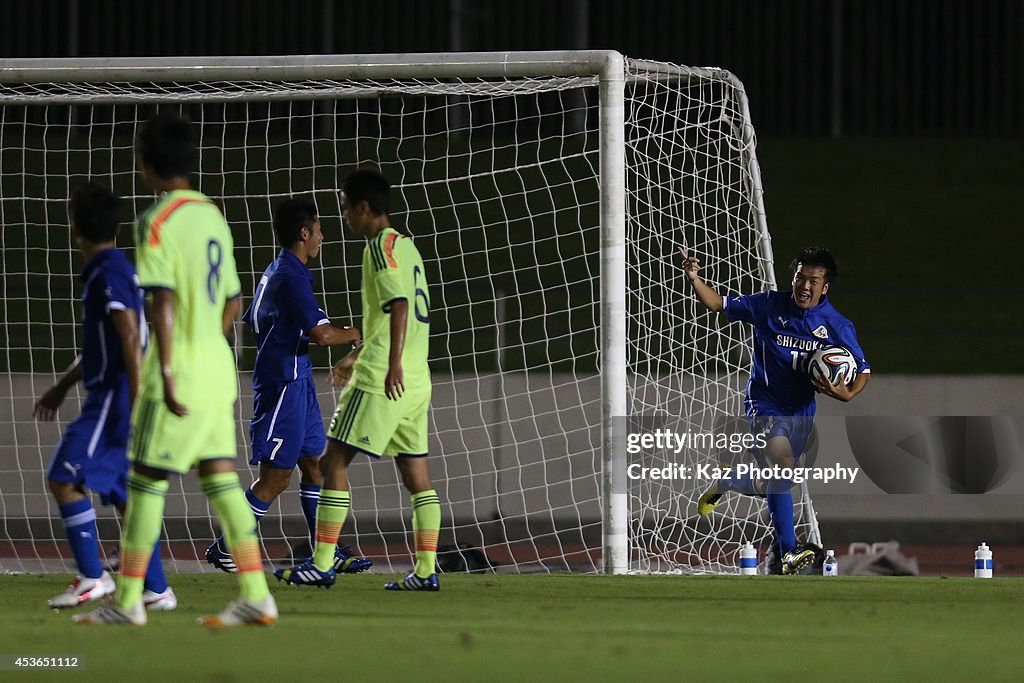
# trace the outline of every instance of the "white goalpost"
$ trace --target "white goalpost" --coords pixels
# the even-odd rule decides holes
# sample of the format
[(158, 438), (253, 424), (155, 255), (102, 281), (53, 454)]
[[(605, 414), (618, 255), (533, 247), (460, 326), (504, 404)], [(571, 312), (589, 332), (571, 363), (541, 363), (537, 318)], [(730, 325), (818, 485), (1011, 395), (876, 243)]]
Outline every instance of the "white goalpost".
[[(45, 484), (46, 467), (64, 426), (76, 416), (84, 393), (71, 393), (55, 424), (32, 421), (32, 404), (70, 362), (81, 340), (78, 277), (83, 265), (70, 240), (65, 201), (73, 188), (89, 177), (109, 185), (136, 214), (154, 200), (134, 173), (133, 142), (139, 125), (160, 108), (178, 108), (193, 120), (199, 137), (200, 162), (194, 185), (219, 203), (233, 231), (245, 307), (264, 268), (277, 255), (270, 220), (274, 206), (289, 195), (307, 195), (318, 203), (326, 241), (315, 270), (317, 293), (334, 322), (359, 325), (360, 242), (343, 232), (338, 195), (342, 178), (359, 165), (379, 167), (395, 186), (392, 219), (416, 238), (431, 281), (431, 471), (442, 501), (441, 561), (460, 559), (468, 546), (483, 551), (495, 572), (734, 572), (742, 541), (769, 548), (770, 526), (763, 500), (729, 495), (710, 517), (698, 519), (694, 506), (707, 481), (633, 479), (628, 468), (718, 463), (718, 454), (702, 449), (628, 455), (625, 434), (634, 419), (680, 431), (705, 432), (742, 413), (742, 394), (749, 367), (750, 331), (704, 311), (683, 282), (677, 247), (699, 254), (707, 278), (725, 293), (750, 293), (776, 287), (754, 137), (743, 85), (728, 71), (630, 59), (609, 51), (276, 57), (0, 60), (0, 546), (0, 572), (61, 572), (73, 569), (61, 521)], [(357, 460), (352, 469), (352, 515), (341, 537), (384, 571), (402, 571), (412, 556), (409, 505), (392, 465)], [(172, 571), (211, 570), (200, 558), (217, 531), (194, 474), (172, 483), (165, 517), (165, 559)], [(267, 560), (286, 564), (305, 533), (295, 480), (259, 525)], [(254, 347), (239, 324), (236, 339), (241, 399), (238, 408), (240, 469), (247, 461)], [(795, 491), (798, 536), (818, 542), (817, 524), (806, 490)], [(313, 349), (322, 413), (329, 419), (335, 399), (325, 380), (331, 354)], [(103, 547), (115, 549), (120, 525), (111, 511), (98, 508)], [(132, 253), (131, 231), (123, 228), (119, 244)]]

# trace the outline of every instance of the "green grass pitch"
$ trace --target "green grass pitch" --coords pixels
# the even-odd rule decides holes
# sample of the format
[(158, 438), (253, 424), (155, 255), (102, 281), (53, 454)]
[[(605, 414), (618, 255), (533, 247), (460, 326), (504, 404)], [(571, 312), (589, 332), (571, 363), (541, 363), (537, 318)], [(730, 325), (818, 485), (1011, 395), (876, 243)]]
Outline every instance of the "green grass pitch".
[(235, 594), (234, 578), (224, 575), (171, 575), (181, 605), (176, 612), (152, 614), (147, 628), (72, 625), (69, 613), (47, 611), (44, 601), (63, 587), (64, 576), (0, 576), (3, 624), (0, 628), (0, 654), (78, 655), (85, 665), (77, 671), (0, 672), (0, 679), (91, 681), (339, 681), (404, 680), (557, 681), (784, 680), (794, 677), (836, 681), (903, 680), (1018, 680), (1021, 655), (1014, 633), (1020, 634), (1020, 605), (1024, 603), (1024, 581), (1015, 579), (681, 576), (443, 576), (441, 593), (407, 594), (382, 591), (382, 575), (341, 576), (333, 591), (272, 585), (282, 617), (277, 627), (210, 632), (195, 624), (197, 617), (219, 610)]

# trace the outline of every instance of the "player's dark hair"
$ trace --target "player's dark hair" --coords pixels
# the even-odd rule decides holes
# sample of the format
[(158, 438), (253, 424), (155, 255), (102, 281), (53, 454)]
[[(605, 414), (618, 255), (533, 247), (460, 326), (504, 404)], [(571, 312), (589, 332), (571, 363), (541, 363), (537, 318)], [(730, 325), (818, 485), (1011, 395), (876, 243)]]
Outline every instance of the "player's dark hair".
[(287, 200), (278, 206), (274, 215), (274, 229), (279, 245), (287, 250), (299, 241), (302, 228), (312, 230), (313, 224), (318, 216), (317, 206), (311, 199), (295, 197)]
[(194, 169), (197, 158), (197, 150), (190, 121), (178, 113), (165, 111), (158, 114), (148, 120), (142, 127), (136, 140), (135, 151), (142, 161), (152, 167), (157, 176), (164, 180), (169, 180), (176, 177), (187, 177)]
[(825, 269), (825, 282), (828, 283), (834, 282), (839, 276), (839, 271), (837, 263), (835, 259), (828, 249), (821, 247), (808, 247), (803, 249), (795, 259), (790, 263), (790, 269), (794, 272), (802, 266), (819, 267)]
[(107, 188), (92, 181), (90, 181), (75, 189), (71, 196), (69, 209), (71, 222), (81, 236), (93, 243), (100, 244), (114, 241), (118, 232), (119, 214), (119, 199)]
[(349, 174), (343, 182), (343, 189), (349, 206), (353, 207), (363, 201), (367, 202), (372, 213), (377, 216), (389, 213), (390, 195), (390, 184), (380, 172), (370, 169), (360, 169)]

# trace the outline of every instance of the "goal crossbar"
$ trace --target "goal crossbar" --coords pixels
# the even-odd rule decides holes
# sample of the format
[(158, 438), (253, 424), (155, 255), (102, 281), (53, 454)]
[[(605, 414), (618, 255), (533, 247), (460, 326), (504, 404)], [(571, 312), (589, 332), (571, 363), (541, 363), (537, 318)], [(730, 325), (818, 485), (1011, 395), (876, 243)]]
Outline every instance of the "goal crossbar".
[[(98, 58), (28, 58), (0, 59), (0, 83), (176, 82), (221, 81), (287, 81), (337, 79), (361, 80), (382, 77), (401, 79), (430, 78), (509, 78), (591, 76), (622, 79), (623, 55), (613, 50), (585, 50), (580, 51), (409, 53), (352, 55)], [(729, 79), (732, 75), (721, 69), (688, 67), (645, 60), (631, 60), (632, 68), (683, 78), (696, 77)]]

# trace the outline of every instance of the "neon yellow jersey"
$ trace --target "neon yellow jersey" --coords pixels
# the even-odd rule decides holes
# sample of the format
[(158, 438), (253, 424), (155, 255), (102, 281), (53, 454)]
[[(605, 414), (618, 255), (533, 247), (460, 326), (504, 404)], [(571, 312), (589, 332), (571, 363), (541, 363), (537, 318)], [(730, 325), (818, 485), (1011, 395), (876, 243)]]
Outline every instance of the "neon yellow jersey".
[(427, 362), (429, 347), (429, 319), (430, 305), (428, 285), (422, 258), (412, 239), (389, 227), (383, 230), (366, 245), (363, 254), (362, 298), (364, 347), (354, 367), (352, 383), (366, 392), (384, 394), (390, 351), (390, 314), (392, 302), (403, 299), (408, 302), (405, 343), (402, 356), (403, 382), (406, 392), (426, 391), (430, 389), (430, 375)]
[[(233, 254), (233, 240), (229, 227), (217, 206), (203, 194), (192, 190), (175, 190), (162, 195), (153, 206), (138, 218), (135, 227), (137, 269), (141, 285), (145, 290), (170, 289), (175, 293), (175, 316), (171, 360), (178, 400), (187, 407), (233, 403), (237, 397), (237, 376), (233, 354), (223, 333), (222, 320), (225, 301), (242, 293)], [(162, 398), (162, 386), (155, 334), (143, 360), (140, 395)]]

